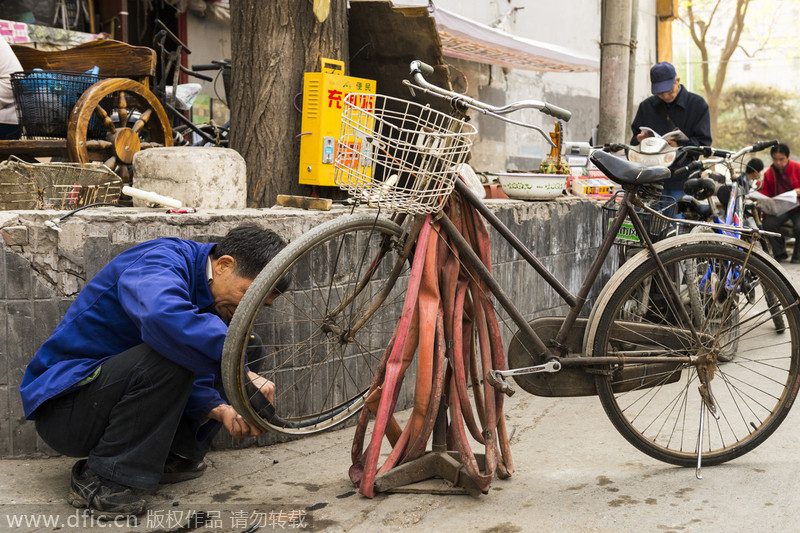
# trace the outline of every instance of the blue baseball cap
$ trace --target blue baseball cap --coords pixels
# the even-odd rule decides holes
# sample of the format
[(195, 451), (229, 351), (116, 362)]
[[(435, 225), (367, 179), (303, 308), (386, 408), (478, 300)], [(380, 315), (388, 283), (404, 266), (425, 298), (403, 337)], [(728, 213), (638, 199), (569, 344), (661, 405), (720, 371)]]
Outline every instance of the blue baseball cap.
[(659, 62), (652, 67), (650, 71), (650, 76), (652, 87), (652, 94), (656, 94), (666, 92), (671, 90), (674, 84), (677, 74), (673, 65), (668, 62)]

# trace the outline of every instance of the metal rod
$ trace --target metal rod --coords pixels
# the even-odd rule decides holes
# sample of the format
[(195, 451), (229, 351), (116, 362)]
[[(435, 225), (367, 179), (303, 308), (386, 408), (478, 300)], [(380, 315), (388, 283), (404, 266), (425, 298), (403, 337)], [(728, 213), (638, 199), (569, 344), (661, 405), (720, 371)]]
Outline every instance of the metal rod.
[(581, 356), (579, 357), (563, 357), (555, 359), (564, 367), (585, 366), (591, 366), (615, 364), (623, 365), (630, 364), (645, 364), (666, 363), (678, 365), (681, 364), (690, 364), (693, 362), (691, 357), (687, 356), (635, 356), (631, 357), (621, 356), (599, 356), (595, 357), (589, 356)]
[(696, 479), (702, 479), (701, 469), (703, 437), (704, 429), (705, 411), (706, 407), (705, 403), (701, 401), (700, 404), (700, 419), (699, 428), (698, 443), (697, 454)]

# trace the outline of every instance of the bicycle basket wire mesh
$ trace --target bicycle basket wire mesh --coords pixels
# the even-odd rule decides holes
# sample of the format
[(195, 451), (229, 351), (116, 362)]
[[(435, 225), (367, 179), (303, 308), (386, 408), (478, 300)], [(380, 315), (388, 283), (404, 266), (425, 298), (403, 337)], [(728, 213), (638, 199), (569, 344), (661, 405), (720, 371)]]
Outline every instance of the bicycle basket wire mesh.
[(413, 214), (435, 213), (439, 211), (454, 188), (458, 166), (466, 160), (471, 144), (470, 137), (476, 133), (475, 128), (466, 122), (417, 103), (382, 95), (352, 93), (345, 96), (340, 137), (336, 146), (334, 182), (355, 198), (376, 206), (398, 212)]
[[(665, 237), (670, 223), (637, 206), (636, 211), (651, 239), (655, 242)], [(614, 240), (614, 244), (624, 246), (642, 247), (644, 246), (630, 219), (626, 217)], [(619, 210), (624, 191), (619, 191), (602, 206), (603, 233), (605, 234), (609, 229), (617, 215)], [(667, 217), (673, 217), (676, 209), (676, 201), (672, 196), (662, 195), (657, 200), (648, 203), (649, 208)]]
[(89, 204), (103, 202), (116, 202), (120, 195), (122, 184), (120, 177), (102, 163), (28, 163), (13, 156), (8, 160), (0, 163), (0, 210), (49, 209), (65, 210), (78, 208)]
[[(11, 81), (19, 122), (27, 139), (41, 138), (66, 137), (69, 119), (73, 108), (80, 97), (86, 90), (103, 77), (93, 72), (80, 73), (76, 72), (34, 70), (34, 71), (11, 73)], [(104, 134), (103, 123), (96, 116), (92, 116), (88, 125), (87, 134), (90, 138), (101, 138)], [(110, 98), (105, 98), (104, 103), (108, 103)]]

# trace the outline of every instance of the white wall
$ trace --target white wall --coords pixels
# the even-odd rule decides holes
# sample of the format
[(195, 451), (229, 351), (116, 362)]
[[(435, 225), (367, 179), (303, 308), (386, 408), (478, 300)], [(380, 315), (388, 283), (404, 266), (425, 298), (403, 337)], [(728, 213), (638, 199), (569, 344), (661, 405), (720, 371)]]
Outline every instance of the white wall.
[[(212, 60), (231, 59), (231, 47), (230, 26), (211, 20), (200, 18), (190, 13), (187, 16), (187, 46), (192, 52), (188, 59), (190, 68), (192, 64), (211, 64)], [(203, 87), (202, 94), (206, 94), (215, 99), (216, 97), (213, 85), (209, 82), (205, 82), (191, 77), (189, 81), (193, 83), (200, 83)], [(216, 84), (217, 91), (221, 97), (226, 99), (221, 75)], [(216, 77), (216, 71), (207, 71), (202, 73), (212, 77)]]

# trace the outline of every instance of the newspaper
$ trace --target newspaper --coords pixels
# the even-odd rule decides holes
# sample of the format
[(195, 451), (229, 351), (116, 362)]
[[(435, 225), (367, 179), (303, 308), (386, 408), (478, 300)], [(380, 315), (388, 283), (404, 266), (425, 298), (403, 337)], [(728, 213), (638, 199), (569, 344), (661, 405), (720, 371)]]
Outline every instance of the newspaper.
[(640, 127), (640, 131), (648, 133), (652, 136), (656, 138), (662, 138), (667, 141), (685, 142), (689, 140), (688, 136), (687, 136), (680, 130), (676, 128), (676, 129), (662, 135), (659, 134), (652, 129), (648, 127)]
[(796, 190), (792, 190), (773, 197), (769, 197), (757, 191), (753, 191), (747, 194), (747, 198), (754, 200), (760, 209), (766, 213), (772, 215), (780, 215), (785, 213), (798, 206), (798, 199)]

